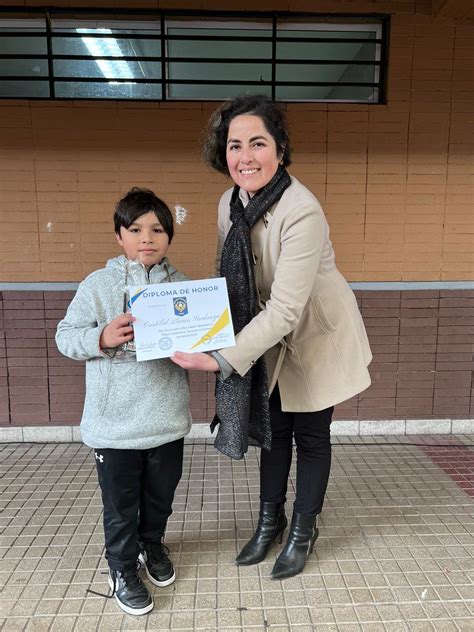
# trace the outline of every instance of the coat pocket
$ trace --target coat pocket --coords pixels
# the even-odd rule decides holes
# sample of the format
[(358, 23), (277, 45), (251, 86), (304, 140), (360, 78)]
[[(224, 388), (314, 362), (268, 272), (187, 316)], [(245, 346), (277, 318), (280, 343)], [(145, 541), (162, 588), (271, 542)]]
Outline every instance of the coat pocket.
[(311, 303), (313, 307), (314, 312), (319, 323), (322, 329), (328, 334), (333, 333), (336, 329), (335, 325), (331, 322), (327, 315), (322, 301), (317, 295), (316, 297), (311, 297)]
[(328, 318), (323, 306), (321, 299), (317, 297), (310, 297), (301, 316), (301, 318), (294, 330), (288, 334), (286, 338), (289, 347), (293, 348), (299, 346), (303, 343), (316, 337), (328, 335), (334, 332), (336, 328)]

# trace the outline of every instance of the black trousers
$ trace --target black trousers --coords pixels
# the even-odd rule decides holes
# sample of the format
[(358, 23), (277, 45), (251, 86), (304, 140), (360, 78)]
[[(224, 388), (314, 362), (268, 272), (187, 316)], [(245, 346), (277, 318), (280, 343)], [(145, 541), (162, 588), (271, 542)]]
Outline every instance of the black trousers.
[(171, 514), (174, 494), (182, 473), (184, 438), (155, 448), (143, 450), (99, 449), (94, 451), (104, 510), (103, 517), (106, 556), (110, 569), (119, 570), (135, 567), (140, 549), (139, 543), (158, 542), (164, 534), (168, 518)]
[(260, 500), (267, 502), (286, 502), (287, 486), (293, 451), (293, 436), (296, 444), (297, 463), (296, 476), (296, 498), (293, 511), (305, 515), (316, 515), (321, 512), (329, 478), (331, 458), (330, 426), (334, 407), (315, 412), (303, 413), (282, 412), (280, 394), (277, 384), (270, 397), (270, 409), (272, 436), (272, 451), (261, 450), (260, 491)]

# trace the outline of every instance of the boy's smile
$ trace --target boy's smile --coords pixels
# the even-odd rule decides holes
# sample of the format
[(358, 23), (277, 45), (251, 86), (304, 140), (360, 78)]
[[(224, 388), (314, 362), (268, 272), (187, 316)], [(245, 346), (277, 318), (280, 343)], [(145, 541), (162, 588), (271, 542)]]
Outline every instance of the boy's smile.
[(169, 240), (168, 235), (158, 220), (154, 212), (151, 211), (139, 217), (127, 228), (122, 226), (120, 229), (120, 235), (116, 235), (118, 243), (123, 249), (126, 257), (132, 261), (138, 261), (148, 268), (160, 262), (166, 255), (169, 245)]

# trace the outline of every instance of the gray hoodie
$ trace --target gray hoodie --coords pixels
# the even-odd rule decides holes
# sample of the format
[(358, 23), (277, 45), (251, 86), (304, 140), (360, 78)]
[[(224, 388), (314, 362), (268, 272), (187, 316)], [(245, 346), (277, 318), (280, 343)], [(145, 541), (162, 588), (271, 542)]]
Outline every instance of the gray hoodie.
[(123, 255), (108, 261), (105, 268), (93, 272), (80, 285), (67, 311), (65, 318), (57, 325), (56, 342), (61, 353), (75, 360), (86, 360), (86, 394), (81, 425), (81, 432), (84, 443), (92, 448), (147, 449), (174, 441), (183, 437), (189, 432), (191, 420), (188, 382), (186, 372), (168, 359), (164, 359), (140, 362), (119, 360), (115, 350), (101, 351), (99, 345), (100, 336), (104, 328), (111, 320), (124, 313), (124, 297), (127, 286), (167, 282), (185, 281), (186, 277), (175, 269), (165, 258), (148, 272), (142, 264), (130, 261)]

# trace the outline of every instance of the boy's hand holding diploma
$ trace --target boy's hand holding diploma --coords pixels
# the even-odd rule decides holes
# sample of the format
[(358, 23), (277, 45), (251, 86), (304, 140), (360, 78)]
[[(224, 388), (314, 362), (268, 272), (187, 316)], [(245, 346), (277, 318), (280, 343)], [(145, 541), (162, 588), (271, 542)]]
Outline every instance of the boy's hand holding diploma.
[(101, 349), (108, 349), (117, 347), (133, 339), (134, 335), (131, 323), (136, 320), (130, 313), (126, 313), (119, 316), (111, 321), (103, 330), (100, 339), (100, 345)]

